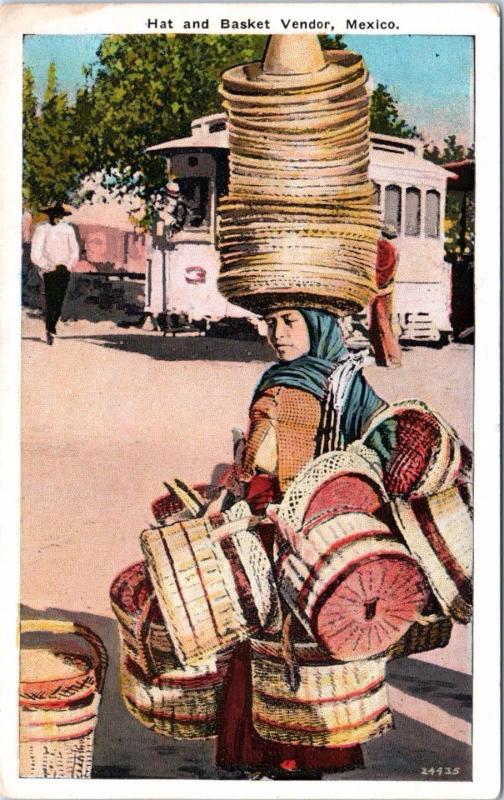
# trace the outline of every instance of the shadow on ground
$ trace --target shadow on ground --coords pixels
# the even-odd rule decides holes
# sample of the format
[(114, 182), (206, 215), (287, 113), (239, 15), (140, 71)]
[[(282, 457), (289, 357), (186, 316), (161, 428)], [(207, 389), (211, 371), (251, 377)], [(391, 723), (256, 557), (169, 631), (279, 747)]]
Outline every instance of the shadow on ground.
[[(241, 341), (200, 336), (163, 336), (159, 333), (145, 334), (119, 332), (118, 334), (67, 336), (63, 333), (60, 337), (62, 342), (80, 340), (99, 347), (145, 355), (156, 360), (175, 361), (212, 361), (245, 362), (258, 361), (268, 363), (273, 360), (272, 350), (265, 341)], [(35, 337), (23, 337), (23, 339), (40, 342), (41, 336)]]
[(214, 765), (214, 740), (181, 741), (161, 736), (145, 728), (128, 713), (122, 700), (119, 684), (119, 648), (118, 625), (114, 619), (86, 613), (79, 613), (57, 608), (48, 608), (42, 611), (21, 606), (21, 618), (70, 619), (88, 626), (101, 637), (108, 652), (109, 663), (96, 731), (92, 778), (165, 778), (189, 779), (202, 778), (207, 779), (220, 777)]
[[(21, 618), (70, 619), (88, 626), (101, 637), (109, 654), (109, 664), (96, 732), (92, 778), (153, 779), (243, 779), (243, 775), (237, 772), (218, 770), (215, 766), (215, 740), (182, 741), (161, 736), (145, 728), (128, 713), (121, 698), (118, 676), (119, 645), (118, 626), (113, 618), (55, 608), (36, 610), (21, 605)], [(443, 776), (443, 780), (471, 780), (471, 748), (401, 714), (394, 713), (394, 730), (367, 743), (364, 747), (366, 769), (325, 775), (324, 780), (426, 780), (421, 768), (460, 768), (457, 776)], [(390, 683), (450, 710), (457, 716), (467, 717), (471, 685), (469, 677), (413, 659), (402, 659), (389, 665), (388, 676)], [(466, 709), (466, 715), (460, 712), (461, 703)]]

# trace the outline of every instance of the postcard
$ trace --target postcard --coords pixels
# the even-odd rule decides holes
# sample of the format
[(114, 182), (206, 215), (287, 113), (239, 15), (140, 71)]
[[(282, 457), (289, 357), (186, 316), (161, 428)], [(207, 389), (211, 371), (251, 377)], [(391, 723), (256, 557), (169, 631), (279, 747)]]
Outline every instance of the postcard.
[(487, 3), (112, 4), (2, 4), (0, 175), (2, 420), (3, 575), (0, 779), (4, 796), (15, 798), (199, 798), (204, 797), (495, 798), (500, 792), (500, 473), (499, 6)]

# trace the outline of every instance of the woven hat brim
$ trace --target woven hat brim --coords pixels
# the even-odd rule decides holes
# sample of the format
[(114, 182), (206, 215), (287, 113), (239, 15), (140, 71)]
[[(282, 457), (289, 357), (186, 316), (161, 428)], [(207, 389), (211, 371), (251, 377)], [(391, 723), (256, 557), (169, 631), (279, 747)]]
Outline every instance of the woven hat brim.
[(347, 50), (339, 51), (332, 51), (326, 50), (324, 54), (327, 62), (325, 67), (321, 70), (311, 73), (281, 76), (267, 75), (263, 71), (261, 62), (255, 62), (237, 66), (225, 71), (220, 78), (228, 90), (254, 94), (285, 93), (302, 90), (311, 91), (317, 87), (339, 83), (362, 67), (362, 56)]

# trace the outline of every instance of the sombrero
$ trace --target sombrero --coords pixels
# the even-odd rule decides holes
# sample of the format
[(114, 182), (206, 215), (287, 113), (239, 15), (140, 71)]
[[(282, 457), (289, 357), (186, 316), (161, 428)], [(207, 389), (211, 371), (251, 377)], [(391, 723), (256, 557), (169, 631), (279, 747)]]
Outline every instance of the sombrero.
[(51, 216), (60, 217), (72, 215), (72, 211), (68, 210), (60, 201), (52, 206), (42, 209), (40, 209), (41, 213)]
[(318, 87), (327, 87), (344, 83), (363, 69), (362, 58), (357, 54), (347, 51), (323, 51), (317, 37), (311, 34), (287, 35), (278, 34), (270, 36), (267, 46), (264, 61), (236, 66), (222, 73), (222, 83), (226, 90), (246, 94), (278, 94), (299, 91), (313, 91)]

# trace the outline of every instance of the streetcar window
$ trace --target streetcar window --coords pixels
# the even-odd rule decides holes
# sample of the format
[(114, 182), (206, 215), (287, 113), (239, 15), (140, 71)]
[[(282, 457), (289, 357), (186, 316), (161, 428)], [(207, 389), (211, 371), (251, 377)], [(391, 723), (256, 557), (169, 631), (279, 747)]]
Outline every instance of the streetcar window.
[(214, 133), (226, 130), (226, 122), (224, 121), (218, 121), (220, 122), (213, 123), (209, 125), (209, 133)]
[(425, 220), (425, 236), (433, 238), (438, 238), (440, 234), (440, 194), (435, 190), (427, 190), (426, 195)]
[(399, 186), (395, 185), (388, 185), (385, 190), (385, 197), (384, 220), (385, 224), (395, 230), (398, 235), (401, 228), (401, 215), (402, 211), (401, 206), (401, 190)]
[(188, 178), (176, 178), (179, 185), (182, 199), (187, 209), (183, 226), (184, 230), (205, 227), (209, 227), (210, 221), (209, 179), (202, 177), (192, 177)]
[(420, 191), (416, 188), (410, 187), (406, 189), (405, 214), (405, 234), (408, 236), (419, 236), (420, 232)]

